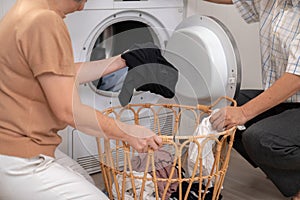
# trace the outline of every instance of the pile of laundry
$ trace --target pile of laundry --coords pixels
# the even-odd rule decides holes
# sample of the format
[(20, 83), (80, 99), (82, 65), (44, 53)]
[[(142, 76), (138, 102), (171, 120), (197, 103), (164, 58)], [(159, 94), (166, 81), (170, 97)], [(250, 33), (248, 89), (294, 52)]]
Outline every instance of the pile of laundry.
[[(188, 175), (186, 174), (184, 169), (179, 170), (177, 165), (174, 161), (174, 157), (170, 152), (163, 149), (153, 152), (156, 178), (160, 180), (156, 181), (160, 200), (166, 192), (164, 199), (176, 200), (180, 199), (179, 185), (179, 181), (172, 181), (166, 191), (165, 190), (169, 179), (177, 180), (179, 177), (179, 171), (181, 171), (181, 179), (190, 177), (197, 162), (198, 146), (194, 143), (190, 143), (188, 153), (189, 151), (188, 162)], [(155, 191), (155, 187), (152, 178), (154, 174), (151, 164), (147, 167), (148, 153), (141, 153), (131, 159), (132, 170), (132, 175), (135, 177), (141, 177), (133, 180), (129, 177), (126, 177), (124, 186), (125, 195), (125, 199), (128, 200), (134, 199), (134, 193), (138, 198), (141, 192), (144, 174), (147, 168), (147, 179), (143, 191), (143, 200), (156, 200)], [(203, 170), (202, 175), (205, 176), (210, 174), (214, 161), (214, 156), (212, 150), (215, 142), (212, 140), (206, 141), (202, 138), (199, 138), (198, 141), (201, 145), (205, 141), (205, 144), (202, 150), (202, 156)], [(202, 120), (195, 132), (194, 135), (207, 135), (216, 133), (216, 131), (212, 130), (208, 117)], [(193, 182), (190, 189), (187, 200), (199, 199), (199, 195), (203, 196), (205, 191), (203, 190), (199, 193), (199, 182)], [(123, 191), (122, 188), (124, 178), (123, 175), (117, 175), (117, 183), (113, 183), (112, 191), (115, 199), (118, 199), (117, 187), (119, 192)], [(213, 179), (209, 184), (209, 188), (206, 192), (205, 196), (205, 200), (211, 200), (212, 198), (214, 187), (214, 183)], [(181, 183), (182, 199), (183, 199), (187, 192), (189, 184), (186, 180)], [(219, 200), (222, 200), (222, 195), (219, 195)], [(205, 184), (201, 188), (205, 189)], [(129, 174), (129, 171), (125, 173)], [(199, 174), (199, 171), (195, 172)], [(202, 183), (207, 184), (207, 182)]]
[[(173, 157), (170, 152), (160, 149), (154, 153), (155, 169), (155, 174), (157, 178), (165, 179), (162, 181), (157, 181), (158, 192), (160, 199), (163, 197), (163, 194), (166, 187), (167, 183), (166, 179), (169, 179), (171, 172), (173, 164)], [(146, 168), (148, 156), (147, 154), (140, 154), (132, 158), (132, 166), (133, 170), (132, 175), (135, 177), (141, 177), (133, 179), (134, 183), (135, 192), (138, 197), (141, 192), (142, 184), (143, 182), (144, 172)], [(152, 167), (148, 165), (148, 172), (146, 178), (150, 181), (146, 181), (143, 192), (143, 200), (156, 200), (154, 183), (152, 182), (153, 172)], [(166, 199), (176, 200), (179, 199), (179, 182), (172, 182), (167, 190), (165, 198)], [(134, 199), (134, 191), (131, 177), (127, 177), (125, 181), (124, 187), (125, 195), (124, 199), (129, 200)], [(199, 183), (194, 182), (192, 185), (188, 196), (188, 200), (198, 199), (199, 193)], [(123, 179), (123, 175), (119, 174), (117, 176), (118, 191), (122, 192)], [(210, 187), (206, 194), (205, 200), (211, 200), (214, 187)], [(188, 188), (189, 182), (182, 182), (182, 195), (185, 195)], [(177, 179), (179, 176), (179, 172), (178, 167), (176, 164), (173, 174), (172, 179)], [(118, 199), (117, 189), (114, 183), (112, 189), (115, 200)], [(186, 175), (184, 169), (181, 169), (182, 174), (181, 177), (185, 179)], [(220, 195), (219, 200), (223, 197)], [(204, 184), (201, 188), (205, 188)], [(202, 196), (204, 192), (202, 189)]]
[[(165, 150), (161, 149), (154, 152), (155, 174), (157, 178), (165, 179), (169, 179), (173, 164), (174, 160), (172, 154)], [(152, 165), (147, 166), (148, 153), (141, 153), (132, 158), (131, 163), (134, 177), (144, 177), (144, 172), (148, 166), (147, 173), (147, 177), (152, 179), (153, 175)], [(155, 196), (155, 189), (153, 181), (146, 181), (144, 190), (143, 195), (143, 199), (148, 200), (156, 199)], [(131, 179), (127, 177), (125, 187), (126, 195), (127, 199), (133, 199), (134, 196), (132, 192), (132, 186)], [(166, 198), (164, 198), (168, 200), (172, 193), (176, 192), (178, 185), (177, 181), (170, 184), (170, 185), (167, 191)], [(162, 197), (167, 183), (167, 181), (157, 181), (157, 185), (160, 197)], [(142, 185), (142, 179), (135, 178), (134, 181), (134, 185), (136, 189), (136, 193), (140, 194), (140, 192)], [(122, 186), (123, 176), (118, 174), (118, 184), (121, 192)], [(177, 167), (172, 170), (174, 170), (172, 179), (178, 179), (178, 169)], [(117, 195), (116, 191), (116, 187), (117, 186), (113, 185), (113, 193), (116, 198), (116, 194)]]

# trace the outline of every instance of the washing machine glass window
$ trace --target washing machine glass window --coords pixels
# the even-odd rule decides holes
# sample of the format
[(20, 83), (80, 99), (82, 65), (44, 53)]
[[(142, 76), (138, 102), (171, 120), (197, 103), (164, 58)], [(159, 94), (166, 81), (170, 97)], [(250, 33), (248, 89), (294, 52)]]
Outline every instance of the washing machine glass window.
[[(120, 54), (130, 48), (133, 44), (140, 43), (146, 43), (148, 42), (157, 43), (158, 39), (153, 32), (149, 26), (141, 22), (137, 21), (129, 20), (131, 21), (123, 21), (115, 23), (105, 28), (103, 32), (97, 38), (92, 50), (90, 58), (91, 62), (92, 61), (98, 60), (110, 57)], [(127, 68), (124, 68), (101, 78), (92, 82), (92, 87), (97, 90), (112, 92), (119, 92), (121, 89), (125, 78), (127, 73)]]

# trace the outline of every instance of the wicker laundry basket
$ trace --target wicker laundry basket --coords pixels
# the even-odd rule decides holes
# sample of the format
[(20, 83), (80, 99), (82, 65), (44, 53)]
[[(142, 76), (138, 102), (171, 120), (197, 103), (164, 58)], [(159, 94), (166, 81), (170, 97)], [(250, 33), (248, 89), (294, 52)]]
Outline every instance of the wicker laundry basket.
[[(157, 153), (149, 148), (148, 153), (143, 154), (144, 163), (143, 164), (144, 168), (138, 174), (135, 170), (137, 163), (135, 158), (141, 156), (131, 146), (122, 141), (97, 138), (100, 165), (106, 190), (110, 199), (117, 199), (121, 200), (132, 199), (186, 199), (192, 199), (190, 195), (194, 195), (198, 199), (211, 199), (215, 200), (219, 199), (228, 165), (236, 128), (234, 127), (225, 131), (212, 134), (195, 136), (194, 134), (201, 120), (207, 118), (215, 108), (223, 102), (227, 105), (236, 106), (236, 102), (232, 99), (227, 97), (222, 97), (209, 106), (204, 105), (192, 106), (188, 106), (173, 104), (149, 104), (129, 105), (125, 107), (115, 107), (104, 110), (104, 114), (124, 122), (146, 126), (158, 134), (163, 140), (162, 153)], [(168, 164), (168, 175), (163, 177), (158, 174), (157, 158), (164, 153), (169, 153), (173, 162)], [(204, 173), (205, 167), (205, 163), (204, 146), (209, 144), (213, 160), (208, 172)], [(189, 150), (192, 144), (197, 146), (197, 153), (196, 160), (191, 167), (188, 162), (190, 157)], [(149, 187), (153, 189), (152, 196), (146, 191)]]

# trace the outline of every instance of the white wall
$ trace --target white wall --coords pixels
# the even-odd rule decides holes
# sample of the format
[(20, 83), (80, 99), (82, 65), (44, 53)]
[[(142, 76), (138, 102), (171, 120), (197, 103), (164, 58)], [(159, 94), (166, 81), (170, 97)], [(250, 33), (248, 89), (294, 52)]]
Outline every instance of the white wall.
[(10, 9), (15, 2), (15, 0), (0, 0), (0, 19), (4, 16), (6, 12)]
[(237, 43), (238, 48), (240, 53), (242, 65), (242, 88), (261, 88), (261, 70), (259, 45), (258, 30), (258, 24), (247, 24), (241, 17), (234, 5), (224, 5), (216, 4), (199, 0), (188, 0), (187, 13), (188, 16), (195, 14), (199, 14), (212, 16), (218, 19), (225, 24), (230, 31), (233, 35)]

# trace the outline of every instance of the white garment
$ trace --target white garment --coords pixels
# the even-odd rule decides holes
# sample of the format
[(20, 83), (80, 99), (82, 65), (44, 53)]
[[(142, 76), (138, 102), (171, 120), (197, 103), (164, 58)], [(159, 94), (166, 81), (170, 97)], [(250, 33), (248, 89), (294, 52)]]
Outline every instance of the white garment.
[[(151, 181), (146, 181), (142, 199), (145, 200), (156, 200), (154, 187), (154, 183)], [(134, 199), (133, 188), (132, 190), (133, 186), (131, 180), (131, 178), (127, 177), (125, 181), (125, 195), (124, 193), (125, 199), (123, 200), (130, 200)], [(136, 194), (139, 200), (139, 196), (141, 193), (141, 189), (143, 180), (141, 179), (134, 179), (134, 185), (136, 190)], [(120, 198), (121, 196), (122, 191), (123, 175), (118, 174), (116, 177), (117, 177), (117, 183), (119, 187), (120, 194)], [(112, 192), (115, 199), (118, 199), (115, 182), (112, 187)], [(145, 173), (141, 172), (137, 172), (133, 171), (133, 175), (137, 177), (143, 177)], [(152, 178), (152, 176), (151, 175), (147, 173), (147, 178)]]
[(42, 155), (29, 159), (10, 156), (0, 155), (0, 199), (3, 200), (74, 200), (108, 200), (107, 196), (92, 184), (76, 172), (57, 163), (56, 163), (54, 158), (48, 156)]
[[(208, 137), (204, 137), (202, 138), (198, 138), (197, 140), (200, 145), (201, 151), (202, 149), (202, 154), (199, 156), (202, 157), (203, 168), (203, 174), (201, 175), (206, 176), (210, 174), (213, 166), (214, 160), (213, 147), (215, 143), (215, 140), (211, 139), (206, 138)], [(197, 128), (194, 134), (194, 136), (205, 136), (214, 134), (218, 133), (217, 131), (213, 129), (211, 124), (209, 120), (210, 116), (203, 119), (200, 124)], [(191, 142), (189, 146), (188, 167), (188, 172), (190, 176), (193, 174), (194, 166), (197, 165), (196, 162), (197, 157), (198, 153), (198, 145), (195, 143)], [(195, 174), (199, 174), (199, 170), (198, 168)], [(218, 111), (216, 109), (214, 112)], [(199, 166), (196, 167), (199, 168)]]

